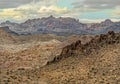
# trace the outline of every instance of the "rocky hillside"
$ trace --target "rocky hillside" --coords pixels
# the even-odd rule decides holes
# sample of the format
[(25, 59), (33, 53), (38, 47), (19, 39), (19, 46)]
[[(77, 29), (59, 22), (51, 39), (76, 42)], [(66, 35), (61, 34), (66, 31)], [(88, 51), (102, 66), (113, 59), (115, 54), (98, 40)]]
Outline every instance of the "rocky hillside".
[(120, 33), (114, 33), (113, 31), (109, 31), (108, 34), (104, 34), (93, 36), (91, 36), (87, 37), (89, 36), (84, 36), (84, 39), (80, 38), (77, 40), (76, 41), (74, 37), (71, 41), (72, 42), (66, 45), (66, 46), (62, 48), (62, 51), (60, 55), (55, 57), (54, 61), (57, 60), (64, 58), (67, 58), (65, 57), (73, 55), (86, 54), (90, 54), (94, 52), (98, 52), (96, 51), (98, 50), (102, 47), (110, 44), (120, 43)]
[[(52, 51), (54, 50), (57, 45), (61, 43), (60, 41), (53, 39), (55, 40), (52, 40), (44, 42), (40, 42), (30, 43), (29, 45), (27, 44), (19, 45), (21, 44), (15, 45), (17, 44), (12, 45), (8, 45), (9, 47), (8, 46), (5, 52), (5, 45), (4, 48), (4, 52), (1, 52), (0, 50), (0, 53), (2, 53), (6, 52), (7, 53), (0, 56), (1, 57), (0, 68), (4, 69), (8, 69), (11, 70), (11, 69), (15, 70), (21, 68), (26, 68), (24, 69), (28, 68), (31, 69), (37, 67), (41, 67), (45, 65), (46, 65), (49, 60), (50, 56), (52, 55)], [(13, 46), (11, 50), (10, 47), (10, 46)], [(7, 44), (6, 45), (7, 47)], [(7, 58), (4, 58), (5, 57)]]
[[(51, 47), (54, 52), (54, 53), (58, 52), (56, 50), (58, 49), (60, 52), (59, 48), (61, 49), (62, 48), (61, 52), (57, 55), (56, 54), (49, 57), (53, 57), (42, 67), (39, 67), (40, 59), (39, 60), (35, 57), (41, 55), (40, 53), (45, 52), (44, 51), (44, 48), (37, 46), (34, 48), (29, 49), (31, 50), (22, 51), (21, 53), (17, 53), (15, 59), (10, 57), (10, 61), (12, 59), (13, 62), (11, 62), (10, 66), (14, 66), (16, 61), (17, 66), (22, 66), (20, 67), (10, 69), (4, 68), (2, 68), (0, 79), (0, 82), (4, 84), (5, 83), (16, 83), (20, 84), (22, 83), (26, 83), (35, 84), (33, 83), (42, 84), (94, 84), (119, 84), (120, 82), (120, 51), (120, 33), (115, 33), (112, 31), (108, 32), (108, 34), (103, 34), (95, 36), (89, 36), (79, 37), (73, 36), (69, 38), (66, 42), (70, 42), (66, 45), (62, 44), (61, 43), (55, 47), (59, 47), (54, 49), (52, 47), (54, 45), (48, 46), (46, 47), (48, 47), (45, 53), (47, 54), (51, 49)], [(28, 62), (30, 62), (31, 60), (31, 65), (38, 65), (32, 68), (25, 68), (23, 65), (27, 66)], [(29, 60), (28, 58), (22, 59), (22, 57), (29, 57)], [(21, 60), (22, 62), (24, 64), (21, 65), (21, 64)], [(41, 50), (42, 49), (43, 49), (42, 52), (40, 52)], [(35, 54), (32, 54), (32, 52), (34, 53), (35, 51)], [(23, 61), (26, 59), (28, 61)], [(73, 39), (74, 40), (69, 40), (69, 39)], [(19, 60), (19, 62), (17, 61), (14, 60)], [(85, 38), (87, 39), (89, 40), (85, 40)], [(4, 56), (4, 54), (1, 55)], [(9, 57), (8, 55), (7, 58)], [(19, 56), (20, 54), (20, 58)]]
[[(119, 54), (120, 48), (120, 34), (115, 34), (111, 32), (110, 31), (108, 35), (102, 35), (98, 37), (97, 37), (86, 44), (81, 44), (80, 41), (79, 41), (64, 48), (62, 53), (61, 53), (60, 57), (56, 58), (53, 62), (46, 66), (42, 68), (41, 73), (37, 76), (44, 79), (40, 80), (51, 84), (53, 83), (56, 84), (60, 83), (65, 84), (104, 84), (119, 84), (120, 82), (120, 64), (119, 66), (120, 60), (120, 52)], [(36, 73), (39, 73), (39, 70), (37, 70)], [(78, 46), (80, 47), (77, 47)]]

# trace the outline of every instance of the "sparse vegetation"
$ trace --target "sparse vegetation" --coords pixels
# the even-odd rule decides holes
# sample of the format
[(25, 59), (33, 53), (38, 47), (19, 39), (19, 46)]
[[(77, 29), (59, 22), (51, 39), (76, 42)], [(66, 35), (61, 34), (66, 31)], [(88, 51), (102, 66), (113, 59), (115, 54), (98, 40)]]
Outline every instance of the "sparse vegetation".
[[(90, 40), (85, 43), (85, 42), (81, 43), (80, 38), (77, 42), (74, 38), (74, 42), (69, 43), (67, 46), (63, 44), (63, 47), (61, 42), (57, 40), (48, 41), (46, 42), (42, 42), (41, 44), (35, 43), (37, 44), (24, 50), (12, 53), (5, 51), (0, 53), (0, 83), (3, 84), (31, 84), (119, 84), (120, 82), (120, 51), (120, 36), (119, 34), (115, 34), (113, 38), (111, 34), (115, 32), (110, 32), (106, 35), (100, 35), (102, 36), (95, 38), (97, 37), (92, 36)], [(53, 58), (56, 57), (57, 61)], [(51, 62), (47, 64), (48, 60), (49, 61)], [(73, 53), (71, 55), (71, 52), (75, 52)], [(110, 38), (112, 39), (108, 39), (108, 37)], [(59, 56), (64, 56), (62, 57)]]

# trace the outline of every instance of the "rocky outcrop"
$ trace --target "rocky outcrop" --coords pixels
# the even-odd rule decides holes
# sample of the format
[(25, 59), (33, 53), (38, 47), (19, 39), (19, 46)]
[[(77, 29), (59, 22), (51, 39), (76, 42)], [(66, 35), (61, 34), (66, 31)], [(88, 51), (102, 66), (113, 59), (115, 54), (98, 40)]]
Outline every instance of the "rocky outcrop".
[(84, 44), (81, 43), (81, 40), (78, 40), (69, 45), (65, 46), (62, 50), (61, 54), (59, 56), (55, 56), (55, 57), (51, 62), (59, 61), (61, 59), (66, 58), (70, 56), (74, 56), (77, 55), (77, 56), (81, 54), (83, 54), (87, 56), (88, 54), (97, 53), (97, 52), (100, 48), (105, 46), (108, 45), (115, 44), (116, 43), (120, 43), (120, 33), (115, 33), (112, 31), (110, 31), (106, 34), (97, 35), (88, 42)]

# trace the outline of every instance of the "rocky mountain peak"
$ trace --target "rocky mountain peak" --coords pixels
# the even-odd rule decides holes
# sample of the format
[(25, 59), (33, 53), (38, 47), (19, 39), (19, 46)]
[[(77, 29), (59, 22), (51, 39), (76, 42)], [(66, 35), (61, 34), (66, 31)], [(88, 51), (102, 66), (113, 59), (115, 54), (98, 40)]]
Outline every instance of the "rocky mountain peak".
[(110, 19), (107, 19), (101, 23), (104, 24), (108, 25), (113, 23)]
[(11, 23), (8, 19), (6, 22), (7, 23)]
[(51, 15), (47, 18), (50, 19), (54, 19), (56, 18), (52, 15)]
[(113, 22), (109, 19), (106, 19), (105, 22)]

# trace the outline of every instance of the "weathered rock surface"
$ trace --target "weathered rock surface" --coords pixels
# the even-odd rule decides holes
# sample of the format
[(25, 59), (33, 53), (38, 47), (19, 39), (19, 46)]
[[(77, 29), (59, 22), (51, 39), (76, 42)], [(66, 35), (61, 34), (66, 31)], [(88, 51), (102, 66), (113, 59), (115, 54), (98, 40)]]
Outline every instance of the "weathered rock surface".
[[(87, 36), (89, 37), (85, 36), (84, 35), (84, 39), (81, 39), (80, 36), (78, 40), (74, 40), (76, 39), (74, 38), (70, 41), (71, 42), (67, 44), (66, 42), (66, 46), (62, 48), (61, 54), (55, 57), (53, 61), (57, 61), (63, 58), (65, 58), (69, 56), (81, 54), (90, 54), (94, 52), (98, 52), (96, 51), (98, 50), (103, 46), (107, 46), (105, 45), (111, 44), (120, 43), (120, 33), (114, 33), (113, 31), (109, 31), (107, 34), (103, 34), (94, 36)], [(64, 46), (64, 43), (63, 44)]]

